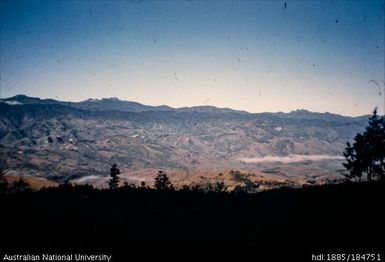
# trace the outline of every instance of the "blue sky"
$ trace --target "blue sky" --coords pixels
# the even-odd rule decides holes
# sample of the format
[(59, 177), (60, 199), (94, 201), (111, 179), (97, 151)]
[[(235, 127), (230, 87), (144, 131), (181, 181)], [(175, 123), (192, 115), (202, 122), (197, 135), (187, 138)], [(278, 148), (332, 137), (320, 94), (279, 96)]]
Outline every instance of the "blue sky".
[(289, 111), (302, 108), (320, 112), (326, 111), (348, 115), (368, 114), (377, 105), (383, 113), (384, 103), (384, 1), (285, 1), (268, 1), (38, 1), (4, 1), (0, 2), (0, 71), (1, 97), (7, 97), (19, 94), (64, 100), (78, 101), (90, 98), (117, 97), (152, 105), (164, 104), (175, 107), (202, 105), (211, 105), (257, 112)]

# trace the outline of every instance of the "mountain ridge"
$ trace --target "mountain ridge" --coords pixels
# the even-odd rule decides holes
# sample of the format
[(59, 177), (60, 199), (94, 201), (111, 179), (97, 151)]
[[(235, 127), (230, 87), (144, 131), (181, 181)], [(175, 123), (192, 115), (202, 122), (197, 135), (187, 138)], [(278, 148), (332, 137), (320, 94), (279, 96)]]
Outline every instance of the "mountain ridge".
[(6, 98), (1, 98), (0, 102), (12, 105), (35, 104), (57, 104), (86, 110), (99, 111), (114, 111), (114, 110), (126, 112), (164, 111), (172, 111), (187, 112), (191, 111), (200, 112), (236, 113), (243, 114), (263, 114), (272, 115), (284, 118), (311, 119), (344, 118), (357, 118), (368, 117), (368, 115), (356, 116), (348, 116), (327, 112), (315, 112), (304, 109), (299, 109), (293, 110), (287, 113), (281, 112), (264, 112), (254, 113), (242, 110), (233, 109), (225, 107), (224, 108), (208, 105), (175, 108), (165, 105), (154, 106), (150, 105), (146, 105), (133, 101), (122, 100), (116, 97), (97, 99), (89, 98), (79, 102), (63, 101), (52, 99), (41, 99), (37, 97), (31, 97), (21, 94)]
[[(4, 166), (14, 175), (27, 175), (58, 181), (88, 181), (105, 187), (110, 163), (117, 163), (121, 170), (123, 180), (133, 184), (142, 181), (150, 181), (159, 169), (167, 171), (175, 184), (192, 183), (202, 183), (208, 179), (222, 179), (230, 186), (245, 182), (233, 178), (230, 171), (237, 170), (252, 181), (267, 180), (299, 184), (308, 183), (323, 183), (343, 178), (340, 173), (342, 168), (341, 156), (346, 142), (352, 139), (356, 133), (363, 130), (367, 122), (367, 117), (351, 117), (298, 110), (291, 113), (249, 113), (240, 111), (205, 107), (175, 109), (148, 106), (114, 99), (107, 99), (101, 104), (96, 101), (86, 100), (86, 104), (78, 104), (20, 96), (0, 100), (0, 157), (5, 160)], [(89, 107), (90, 102), (101, 107)]]

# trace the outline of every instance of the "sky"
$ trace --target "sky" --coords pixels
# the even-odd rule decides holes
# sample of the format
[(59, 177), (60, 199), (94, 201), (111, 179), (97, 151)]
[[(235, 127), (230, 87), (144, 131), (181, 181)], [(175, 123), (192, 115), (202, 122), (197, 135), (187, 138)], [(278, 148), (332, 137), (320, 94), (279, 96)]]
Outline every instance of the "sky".
[(174, 107), (209, 105), (256, 112), (287, 112), (298, 109), (305, 109), (318, 112), (329, 112), (352, 116), (368, 114), (377, 106), (380, 113), (384, 113), (385, 102), (384, 1), (342, 1), (180, 1), (58, 1), (14, 1), (0, 0), (0, 86), (2, 98), (19, 94), (70, 101), (79, 101), (92, 98), (116, 97), (149, 105), (168, 105)]

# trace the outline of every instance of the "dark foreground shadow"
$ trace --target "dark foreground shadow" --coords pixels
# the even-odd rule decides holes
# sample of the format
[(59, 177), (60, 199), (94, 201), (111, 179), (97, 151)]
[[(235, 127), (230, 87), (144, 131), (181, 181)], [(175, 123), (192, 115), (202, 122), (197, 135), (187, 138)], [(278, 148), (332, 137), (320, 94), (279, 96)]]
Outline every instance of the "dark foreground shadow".
[(299, 189), (282, 189), (257, 194), (209, 193), (196, 192), (192, 190), (178, 191), (125, 188), (112, 191), (98, 190), (85, 186), (64, 186), (60, 188), (14, 194), (1, 194), (0, 199), (1, 214), (0, 219), (1, 232), (0, 236), (1, 252), (98, 252), (113, 253), (116, 258), (135, 255), (143, 256), (166, 256), (180, 252), (187, 256), (194, 256), (204, 251), (216, 256), (226, 256), (232, 254), (238, 256), (286, 257), (294, 254), (310, 261), (311, 254), (329, 251), (381, 251), (383, 246), (384, 226), (385, 219), (383, 212), (384, 182), (365, 182), (323, 186)]

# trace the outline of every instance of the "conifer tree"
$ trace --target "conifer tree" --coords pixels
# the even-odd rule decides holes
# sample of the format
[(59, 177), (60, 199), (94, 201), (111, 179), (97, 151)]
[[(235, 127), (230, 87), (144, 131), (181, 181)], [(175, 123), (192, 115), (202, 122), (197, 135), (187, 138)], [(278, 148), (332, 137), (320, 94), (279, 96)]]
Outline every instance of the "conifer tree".
[(155, 179), (154, 185), (155, 189), (162, 190), (173, 189), (173, 186), (168, 178), (166, 173), (162, 171), (158, 171), (158, 173)]
[(110, 177), (111, 177), (109, 181), (109, 187), (111, 190), (115, 190), (118, 186), (120, 178), (119, 179), (120, 170), (118, 169), (116, 164), (113, 164), (110, 170)]
[(368, 125), (363, 133), (359, 133), (355, 136), (353, 144), (348, 143), (343, 154), (347, 162), (343, 164), (349, 173), (345, 176), (351, 179), (356, 179), (361, 180), (362, 175), (366, 174), (367, 178), (370, 182), (373, 178), (383, 179), (385, 174), (385, 117), (378, 116), (377, 109), (375, 109), (372, 116), (370, 116)]

